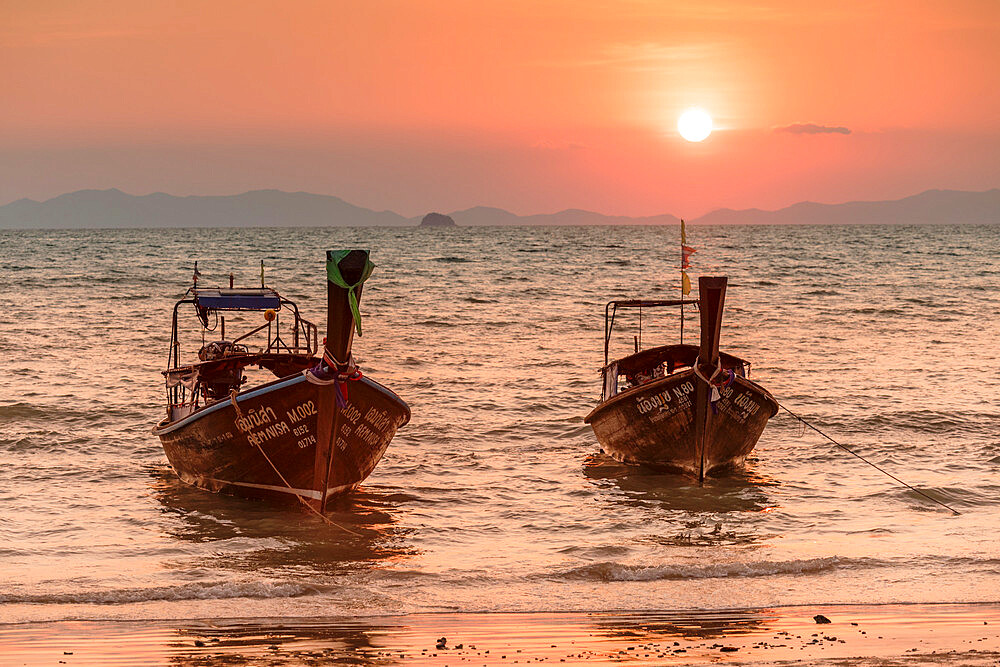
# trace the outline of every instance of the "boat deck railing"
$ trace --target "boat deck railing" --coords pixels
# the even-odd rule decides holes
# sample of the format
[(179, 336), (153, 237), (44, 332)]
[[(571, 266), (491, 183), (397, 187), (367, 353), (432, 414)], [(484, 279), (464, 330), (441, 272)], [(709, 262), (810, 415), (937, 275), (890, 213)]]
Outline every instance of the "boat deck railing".
[[(231, 361), (231, 386), (237, 390), (242, 383), (242, 368), (265, 359), (272, 371), (289, 366), (279, 361), (286, 356), (291, 364), (297, 365), (302, 358), (313, 358), (319, 350), (318, 329), (316, 325), (302, 317), (295, 303), (271, 291), (275, 297), (263, 307), (233, 307), (206, 308), (190, 293), (176, 303), (173, 312), (166, 378), (168, 416), (198, 409), (202, 399), (215, 399), (225, 380), (220, 378), (218, 387), (209, 389), (210, 380), (203, 377), (197, 369), (215, 361)], [(204, 331), (214, 331), (219, 328), (217, 344), (219, 349), (208, 350), (212, 343), (204, 343), (199, 351), (199, 360), (192, 363), (182, 363), (178, 321), (179, 310), (183, 304), (193, 304)], [(225, 336), (225, 313), (233, 310), (264, 313), (265, 322), (228, 341)], [(218, 318), (212, 327), (208, 327), (208, 317), (213, 314)], [(291, 317), (282, 318), (282, 311), (290, 311)], [(193, 374), (186, 380), (181, 379), (187, 371)], [(282, 322), (290, 320), (290, 324), (283, 327)]]

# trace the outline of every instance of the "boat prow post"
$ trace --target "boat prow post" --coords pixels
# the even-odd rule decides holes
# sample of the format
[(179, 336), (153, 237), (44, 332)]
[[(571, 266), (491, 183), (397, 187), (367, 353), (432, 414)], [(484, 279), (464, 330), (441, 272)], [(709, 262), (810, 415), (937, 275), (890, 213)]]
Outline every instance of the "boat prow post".
[[(360, 327), (356, 320), (356, 313), (360, 302), (363, 285), (374, 267), (369, 258), (369, 250), (354, 249), (338, 251), (327, 251), (327, 333), (324, 344), (323, 359), (334, 375), (354, 371), (351, 353), (354, 334)], [(333, 452), (339, 427), (340, 410), (337, 399), (338, 385), (335, 383), (319, 387), (318, 406), (316, 463), (314, 471), (314, 487), (320, 491), (319, 511), (324, 514), (329, 496), (329, 486), (334, 457)]]
[(706, 472), (705, 467), (706, 453), (710, 431), (712, 390), (711, 382), (720, 367), (719, 345), (726, 290), (728, 281), (727, 277), (711, 277), (701, 276), (699, 280), (699, 301), (701, 333), (700, 347), (695, 369), (695, 375), (698, 379), (695, 388), (695, 443), (698, 450), (698, 483), (703, 483)]

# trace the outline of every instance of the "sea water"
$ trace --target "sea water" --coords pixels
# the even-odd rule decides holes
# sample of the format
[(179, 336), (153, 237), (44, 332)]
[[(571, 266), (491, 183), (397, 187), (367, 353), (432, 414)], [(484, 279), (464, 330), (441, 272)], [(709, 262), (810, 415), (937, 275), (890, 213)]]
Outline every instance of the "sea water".
[[(782, 412), (771, 420), (744, 470), (703, 483), (622, 465), (603, 456), (585, 417), (600, 396), (605, 303), (613, 298), (678, 297), (679, 233), (671, 227), (263, 229), (0, 231), (0, 623), (42, 620), (381, 615), (427, 611), (685, 610), (839, 603), (996, 601), (1000, 590), (1000, 358), (996, 330), (1000, 306), (1000, 226), (740, 226), (691, 228), (692, 275), (729, 275), (721, 349), (753, 362), (751, 378), (835, 440), (962, 513), (957, 516), (886, 477)], [(325, 323), (324, 250), (369, 247), (377, 267), (362, 294), (363, 334), (354, 349), (364, 373), (396, 391), (412, 407), (413, 421), (399, 431), (377, 469), (357, 493), (332, 503), (330, 526), (295, 506), (277, 506), (203, 492), (178, 482), (150, 428), (163, 417), (171, 308), (189, 286), (196, 259), (205, 284), (260, 284), (259, 260), (265, 260), (265, 281), (293, 300), (322, 329)], [(678, 341), (679, 313), (643, 311), (642, 347)], [(617, 325), (611, 356), (629, 354), (639, 333), (637, 312)], [(697, 343), (697, 315), (687, 308), (684, 340)]]

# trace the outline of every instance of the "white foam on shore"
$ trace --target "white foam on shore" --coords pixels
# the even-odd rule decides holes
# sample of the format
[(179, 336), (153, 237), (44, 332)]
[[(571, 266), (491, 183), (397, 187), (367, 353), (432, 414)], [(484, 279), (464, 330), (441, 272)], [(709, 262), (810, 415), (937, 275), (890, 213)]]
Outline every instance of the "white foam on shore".
[(834, 570), (854, 561), (835, 556), (819, 558), (782, 561), (738, 562), (718, 563), (707, 565), (669, 565), (651, 566), (604, 562), (574, 568), (563, 573), (563, 577), (569, 579), (610, 582), (615, 581), (640, 581), (759, 577), (787, 574), (812, 573)]
[(158, 601), (173, 601), (247, 598), (258, 599), (286, 598), (304, 596), (318, 592), (316, 587), (297, 583), (268, 581), (247, 582), (217, 582), (195, 583), (169, 587), (137, 588), (69, 593), (57, 593), (26, 595), (0, 593), (0, 603), (43, 604), (105, 604), (109, 605)]

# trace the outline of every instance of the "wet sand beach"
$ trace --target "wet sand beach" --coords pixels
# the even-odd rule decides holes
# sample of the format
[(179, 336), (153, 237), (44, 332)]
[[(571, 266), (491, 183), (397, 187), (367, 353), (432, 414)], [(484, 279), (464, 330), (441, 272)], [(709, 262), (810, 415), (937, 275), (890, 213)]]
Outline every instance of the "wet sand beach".
[[(340, 664), (376, 665), (409, 664), (447, 665), (572, 664), (932, 665), (995, 665), (1000, 663), (1000, 604), (961, 605), (920, 604), (795, 607), (741, 610), (656, 612), (432, 614), (361, 618), (306, 618), (120, 622), (61, 622), (0, 625), (0, 665), (313, 665)], [(817, 614), (830, 619), (830, 623), (816, 623)]]

